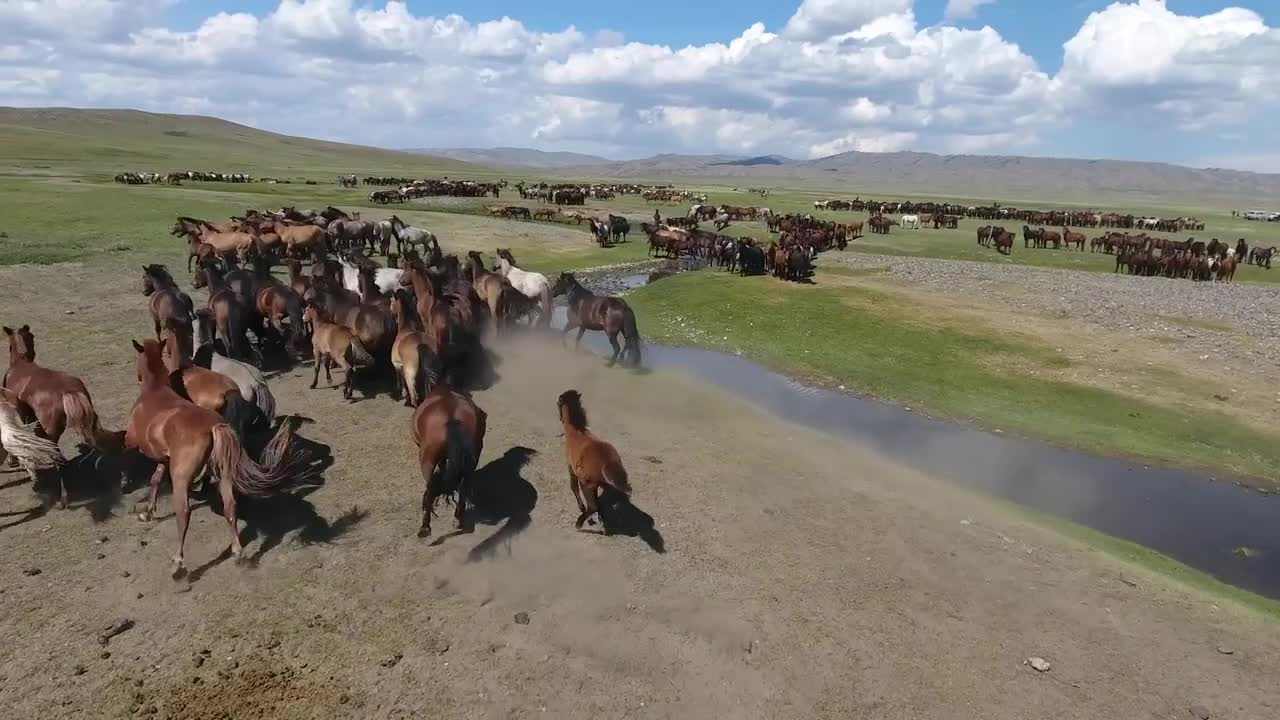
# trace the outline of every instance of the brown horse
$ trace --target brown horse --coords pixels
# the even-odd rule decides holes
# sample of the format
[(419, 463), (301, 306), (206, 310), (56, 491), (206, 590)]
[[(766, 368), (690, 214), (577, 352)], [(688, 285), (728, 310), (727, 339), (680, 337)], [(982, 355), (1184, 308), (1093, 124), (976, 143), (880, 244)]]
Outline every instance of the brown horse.
[[(33, 416), (38, 424), (37, 435), (56, 443), (68, 428), (79, 433), (89, 445), (100, 452), (109, 453), (119, 449), (119, 435), (103, 430), (87, 389), (80, 379), (71, 375), (37, 365), (35, 361), (35, 341), (28, 325), (24, 325), (16, 331), (6, 326), (2, 329), (9, 339), (9, 367), (3, 379), (3, 385), (18, 402), (20, 412), (26, 416)], [(67, 493), (64, 479), (60, 478), (60, 505), (67, 508)]]
[(192, 361), (194, 350), (194, 332), (191, 323), (180, 323), (169, 319), (163, 329), (161, 341), (165, 365), (170, 374), (170, 386), (184, 398), (203, 408), (219, 415), (236, 430), (238, 436), (244, 440), (249, 425), (257, 414), (257, 408), (244, 398), (238, 385), (228, 376), (203, 367), (196, 366)]
[(475, 251), (468, 251), (468, 271), (471, 285), (477, 295), (487, 306), (494, 321), (495, 330), (499, 330), (502, 326), (507, 314), (505, 300), (509, 297), (510, 287), (506, 281), (501, 275), (487, 270), (479, 252)]
[(391, 362), (396, 371), (405, 405), (411, 407), (416, 407), (422, 399), (423, 378), (431, 370), (432, 364), (427, 335), (414, 312), (414, 304), (407, 290), (398, 289), (390, 302), (391, 312), (396, 321), (398, 330), (391, 354)]
[(161, 336), (161, 329), (166, 321), (183, 322), (190, 322), (194, 315), (193, 302), (187, 294), (180, 290), (171, 275), (163, 265), (152, 264), (143, 266), (143, 294), (148, 297), (148, 308), (152, 318), (157, 341)]
[(432, 390), (415, 412), (412, 427), (412, 437), (418, 449), (418, 462), (426, 485), (422, 503), (423, 515), (418, 537), (425, 538), (431, 535), (430, 521), (436, 504), (441, 497), (454, 496), (456, 525), (460, 532), (469, 532), (465, 522), (466, 506), (472, 495), (471, 478), (482, 451), (487, 421), (487, 414), (477, 406), (468, 394), (458, 392), (441, 383)]
[(293, 451), (291, 423), (284, 422), (263, 453), (263, 464), (259, 465), (246, 454), (233, 429), (216, 414), (180, 397), (170, 386), (159, 343), (148, 339), (142, 344), (132, 343), (137, 352), (136, 371), (141, 385), (140, 394), (131, 411), (124, 445), (158, 464), (151, 478), (148, 506), (139, 518), (148, 522), (154, 515), (160, 487), (166, 475), (170, 476), (178, 534), (178, 552), (174, 559), (175, 578), (184, 572), (184, 550), (190, 515), (189, 490), (203, 471), (211, 472), (217, 483), (223, 506), (223, 514), (231, 532), (231, 553), (239, 560), (242, 550), (237, 521), (235, 494), (257, 497), (272, 495), (295, 475), (298, 459)]
[[(578, 529), (594, 514), (598, 513), (598, 493), (603, 485), (608, 485), (629, 498), (632, 491), (625, 468), (616, 449), (609, 443), (597, 437), (589, 430), (586, 414), (581, 402), (581, 394), (575, 390), (568, 390), (560, 395), (557, 404), (558, 413), (563, 427), (570, 485), (580, 512), (575, 524)], [(606, 534), (611, 534), (611, 530), (605, 522), (604, 527)]]
[[(281, 282), (270, 273), (270, 263), (264, 258), (257, 258), (255, 262), (256, 281), (257, 289), (254, 301), (254, 308), (258, 314), (287, 344), (291, 340), (295, 348), (302, 348), (306, 338), (305, 324), (302, 318), (304, 302), (301, 295), (291, 287)], [(282, 321), (287, 318), (290, 323), (287, 334)]]
[(1062, 227), (1062, 233), (1063, 243), (1068, 249), (1074, 244), (1079, 251), (1084, 251), (1086, 236), (1082, 233), (1078, 233), (1071, 231), (1066, 227)]
[(312, 338), (314, 367), (313, 380), (309, 388), (314, 389), (318, 386), (319, 373), (323, 365), (327, 382), (332, 384), (331, 367), (336, 363), (344, 372), (344, 381), (342, 387), (344, 399), (352, 399), (352, 372), (355, 367), (369, 367), (375, 364), (374, 358), (366, 349), (357, 334), (347, 327), (327, 320), (322, 307), (310, 302), (304, 312), (304, 321), (313, 327)]
[(416, 296), (417, 315), (426, 334), (426, 343), (432, 357), (434, 374), (454, 386), (466, 385), (461, 376), (471, 373), (484, 351), (479, 345), (479, 332), (475, 310), (469, 298), (454, 292), (442, 292), (429, 273), (413, 268), (404, 271), (400, 285), (412, 287)]
[[(605, 331), (613, 350), (613, 354), (609, 361), (610, 366), (616, 363), (620, 355), (624, 355), (624, 365), (635, 367), (641, 362), (641, 339), (637, 328), (635, 314), (625, 301), (618, 298), (597, 296), (579, 284), (572, 273), (562, 273), (551, 291), (553, 296), (567, 295), (568, 307), (566, 324), (562, 336), (575, 328), (579, 330), (574, 344), (576, 350), (586, 330)], [(624, 335), (625, 348), (619, 345), (617, 337), (620, 332)]]
[(302, 268), (301, 261), (295, 259), (291, 259), (286, 263), (289, 273), (289, 287), (300, 297), (305, 299), (306, 295), (312, 286), (312, 278), (307, 276), (302, 273)]
[(244, 307), (215, 262), (198, 270), (193, 283), (196, 288), (207, 287), (209, 292), (207, 307), (213, 320), (217, 339), (221, 340), (228, 356), (234, 359), (247, 357), (247, 339), (245, 332), (249, 322), (248, 309)]

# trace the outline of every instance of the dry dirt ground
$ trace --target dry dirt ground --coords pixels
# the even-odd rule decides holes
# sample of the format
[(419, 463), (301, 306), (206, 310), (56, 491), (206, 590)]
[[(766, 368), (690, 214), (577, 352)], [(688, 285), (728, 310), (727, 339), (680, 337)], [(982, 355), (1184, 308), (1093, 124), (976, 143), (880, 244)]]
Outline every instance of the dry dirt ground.
[[(1273, 718), (1280, 715), (1280, 630), (1268, 621), (1043, 530), (982, 498), (892, 464), (864, 448), (786, 423), (680, 375), (629, 373), (538, 339), (502, 346), (501, 380), (476, 398), (491, 418), (479, 477), (494, 497), (473, 534), (433, 544), (416, 539), (421, 483), (408, 433), (411, 412), (384, 395), (345, 404), (336, 389), (307, 390), (311, 371), (304, 367), (272, 380), (282, 411), (315, 419), (301, 433), (330, 448), (334, 462), (314, 493), (245, 507), (248, 566), (219, 560), (228, 540), (222, 520), (203, 504), (194, 513), (187, 554), (193, 577), (176, 582), (167, 575), (176, 537), (171, 514), (144, 525), (129, 512), (144, 490), (116, 499), (79, 487), (70, 510), (27, 515), (39, 499), (19, 474), (1, 473), (0, 702), (5, 718), (829, 718), (1179, 718), (1202, 706), (1216, 718)], [(118, 427), (136, 391), (129, 340), (148, 331), (134, 270), (115, 266), (0, 269), (0, 306), (5, 324), (32, 323), (41, 360), (84, 376), (109, 427)], [(618, 446), (631, 473), (637, 506), (652, 517), (665, 553), (640, 538), (576, 533), (554, 405), (558, 392), (580, 388), (595, 430)], [(134, 627), (101, 644), (101, 630), (126, 618)], [(1023, 663), (1035, 655), (1052, 664), (1045, 674)]]

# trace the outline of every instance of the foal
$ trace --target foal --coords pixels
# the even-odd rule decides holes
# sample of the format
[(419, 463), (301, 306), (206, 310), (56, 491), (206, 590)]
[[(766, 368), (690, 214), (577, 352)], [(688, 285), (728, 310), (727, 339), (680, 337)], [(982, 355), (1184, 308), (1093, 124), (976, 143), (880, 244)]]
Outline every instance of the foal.
[[(625, 468), (616, 449), (609, 443), (597, 437), (588, 430), (586, 414), (581, 402), (581, 394), (575, 390), (568, 390), (560, 395), (557, 403), (560, 419), (563, 425), (570, 485), (581, 514), (574, 525), (579, 529), (594, 514), (598, 514), (598, 493), (603, 485), (608, 485), (629, 498), (632, 491)], [(604, 523), (605, 534), (611, 534), (611, 529)]]

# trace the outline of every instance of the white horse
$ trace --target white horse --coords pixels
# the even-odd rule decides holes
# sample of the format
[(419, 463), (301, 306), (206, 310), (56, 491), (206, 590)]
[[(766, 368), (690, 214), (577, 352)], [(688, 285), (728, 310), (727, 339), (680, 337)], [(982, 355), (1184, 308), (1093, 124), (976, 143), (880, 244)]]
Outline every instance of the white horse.
[(380, 225), (386, 224), (392, 236), (396, 239), (398, 252), (402, 254), (406, 245), (410, 248), (416, 245), (421, 245), (423, 254), (430, 254), (433, 247), (438, 251), (439, 243), (435, 235), (426, 229), (406, 225), (398, 216), (393, 215), (389, 221), (383, 221)]
[(35, 481), (39, 470), (59, 467), (66, 462), (58, 445), (36, 434), (35, 423), (27, 424), (22, 422), (14, 399), (8, 391), (0, 392), (0, 465), (4, 464), (7, 458), (11, 457)]
[(919, 216), (914, 214), (902, 215), (900, 219), (900, 226), (905, 229), (920, 229), (921, 226)]
[[(400, 285), (400, 280), (404, 270), (396, 268), (378, 268), (375, 272), (375, 281), (379, 291), (385, 294), (394, 292)], [(338, 261), (342, 269), (343, 288), (360, 295), (361, 291), (359, 280), (359, 268), (340, 257)]]
[(511, 285), (527, 299), (538, 302), (541, 315), (537, 321), (545, 327), (549, 327), (552, 313), (551, 286), (547, 278), (542, 274), (522, 270), (515, 265), (513, 256), (509, 250), (499, 248), (497, 252), (497, 262), (494, 270), (504, 277)]

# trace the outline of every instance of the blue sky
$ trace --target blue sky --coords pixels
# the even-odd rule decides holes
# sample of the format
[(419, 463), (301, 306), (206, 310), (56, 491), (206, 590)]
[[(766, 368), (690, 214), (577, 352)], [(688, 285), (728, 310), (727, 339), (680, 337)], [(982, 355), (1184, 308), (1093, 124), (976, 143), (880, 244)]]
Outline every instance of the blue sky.
[[(1280, 172), (1280, 146), (1269, 126), (1278, 102), (1272, 75), (1280, 69), (1280, 2), (951, 0), (748, 0), (727, 4), (651, 0), (645, 3), (549, 2), (387, 0), (60, 0), (56, 3), (0, 3), (0, 23), (12, 29), (0, 43), (0, 104), (114, 106), (217, 115), (272, 130), (390, 147), (516, 145), (632, 158), (658, 152), (819, 155), (850, 150), (910, 150), (1140, 159)], [(948, 12), (966, 4), (972, 13)]]

